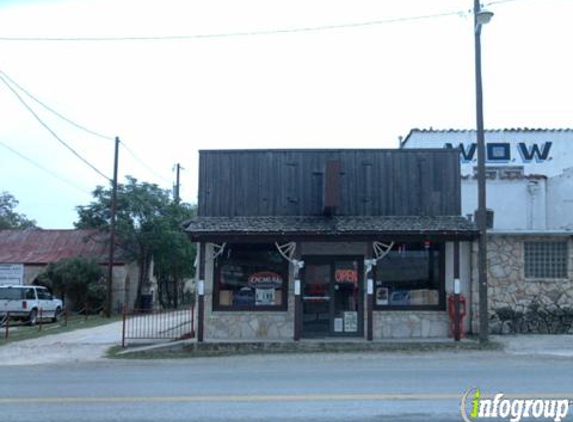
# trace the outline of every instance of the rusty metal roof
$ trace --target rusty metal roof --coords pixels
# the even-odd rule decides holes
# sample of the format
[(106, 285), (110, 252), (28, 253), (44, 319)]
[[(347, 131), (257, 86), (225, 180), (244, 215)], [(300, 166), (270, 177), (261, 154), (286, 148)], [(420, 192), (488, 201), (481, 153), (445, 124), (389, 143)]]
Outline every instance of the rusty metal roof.
[[(106, 235), (100, 233), (96, 230), (51, 230), (33, 229), (31, 230), (0, 230), (0, 263), (45, 264), (66, 258), (81, 257), (93, 259), (102, 264), (108, 262), (109, 249), (105, 240)], [(114, 263), (121, 264), (125, 263), (120, 249), (115, 255)]]

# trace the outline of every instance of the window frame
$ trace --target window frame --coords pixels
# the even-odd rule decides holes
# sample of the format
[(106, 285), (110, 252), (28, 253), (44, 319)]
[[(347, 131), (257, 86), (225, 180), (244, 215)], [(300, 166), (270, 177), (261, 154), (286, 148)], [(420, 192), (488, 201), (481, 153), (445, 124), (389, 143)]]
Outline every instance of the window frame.
[[(523, 240), (523, 276), (525, 280), (567, 280), (569, 277), (569, 241), (565, 239), (566, 240)], [(528, 256), (527, 245), (532, 245), (549, 244), (560, 244), (564, 245), (564, 274), (561, 276), (550, 276), (528, 275)], [(542, 270), (546, 271), (548, 263), (544, 261)], [(534, 268), (534, 270), (539, 270), (539, 268)], [(535, 265), (532, 262), (531, 265)]]
[[(289, 286), (290, 270), (289, 263), (281, 257), (281, 264), (283, 267), (281, 274), (283, 277), (283, 284), (281, 288), (282, 296), (282, 303), (279, 305), (270, 305), (258, 306), (254, 305), (248, 306), (221, 305), (219, 296), (220, 292), (220, 284), (219, 282), (221, 265), (217, 265), (217, 258), (213, 260), (213, 283), (212, 306), (212, 312), (284, 312), (288, 311), (288, 298)], [(236, 242), (238, 243), (228, 244), (227, 247), (239, 244), (249, 244), (247, 243)], [(273, 244), (267, 244), (272, 246), (276, 250)]]
[[(445, 289), (446, 267), (446, 242), (432, 242), (435, 244), (439, 245), (438, 252), (439, 250), (439, 261), (438, 298), (438, 304), (434, 305), (377, 305), (374, 299), (373, 311), (446, 311), (446, 293)], [(374, 289), (376, 292), (376, 287), (378, 264), (372, 268), (372, 276), (374, 284)], [(423, 241), (418, 242), (403, 242), (406, 243), (423, 243)], [(378, 262), (383, 263), (384, 258)]]

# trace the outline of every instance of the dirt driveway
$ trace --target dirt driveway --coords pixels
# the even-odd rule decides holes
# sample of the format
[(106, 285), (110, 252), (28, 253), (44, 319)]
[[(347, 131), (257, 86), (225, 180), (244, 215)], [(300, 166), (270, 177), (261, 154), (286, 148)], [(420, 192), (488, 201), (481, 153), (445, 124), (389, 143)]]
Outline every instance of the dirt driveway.
[(102, 358), (108, 348), (121, 344), (122, 321), (96, 327), (81, 329), (60, 334), (48, 335), (35, 339), (19, 341), (0, 346), (0, 366), (7, 365), (22, 365), (52, 363), (64, 363), (94, 361)]

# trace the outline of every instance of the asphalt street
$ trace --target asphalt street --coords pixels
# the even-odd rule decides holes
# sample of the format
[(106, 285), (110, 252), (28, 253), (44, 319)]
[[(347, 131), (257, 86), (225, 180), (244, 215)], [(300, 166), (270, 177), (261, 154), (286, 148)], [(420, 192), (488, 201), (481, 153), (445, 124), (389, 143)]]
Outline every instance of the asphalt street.
[(460, 421), (460, 399), (465, 390), (478, 386), (486, 394), (501, 393), (547, 397), (551, 396), (573, 398), (573, 362), (572, 358), (510, 355), (499, 352), (462, 352), (451, 353), (389, 354), (323, 354), (248, 356), (167, 360), (101, 360), (97, 362), (0, 366), (0, 420), (5, 422), (38, 421), (131, 421), (135, 422), (184, 421), (224, 422), (231, 421)]

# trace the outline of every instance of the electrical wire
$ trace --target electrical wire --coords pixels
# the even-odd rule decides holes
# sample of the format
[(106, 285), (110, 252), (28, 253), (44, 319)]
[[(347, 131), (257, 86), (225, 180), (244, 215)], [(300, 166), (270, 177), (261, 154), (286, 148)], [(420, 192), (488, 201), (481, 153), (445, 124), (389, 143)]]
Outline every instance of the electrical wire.
[(172, 181), (164, 177), (153, 169), (153, 168), (146, 164), (142, 159), (137, 156), (134, 151), (125, 144), (125, 142), (121, 141), (120, 144), (131, 156), (143, 166), (151, 173), (155, 175), (157, 177), (168, 183), (171, 183)]
[(181, 35), (151, 36), (132, 36), (110, 37), (10, 37), (4, 36), (0, 37), (0, 41), (43, 41), (50, 42), (54, 41), (59, 42), (87, 42), (94, 41), (98, 42), (115, 41), (166, 41), (239, 37), (268, 35), (297, 33), (314, 32), (364, 27), (375, 26), (405, 22), (432, 19), (457, 15), (458, 16), (467, 14), (469, 10), (457, 10), (447, 12), (406, 17), (391, 18), (379, 20), (340, 24), (287, 28), (268, 30), (238, 32), (226, 33), (203, 34)]
[[(108, 140), (115, 140), (115, 138), (107, 135), (105, 135), (90, 129), (68, 118), (46, 104), (26, 89), (19, 84), (4, 71), (0, 70), (0, 74), (4, 76), (7, 80), (30, 98), (47, 110), (73, 126), (95, 136)], [(135, 154), (135, 152), (128, 147), (122, 140), (120, 143), (133, 157), (135, 159), (148, 170), (155, 175), (168, 183), (171, 183), (171, 181), (162, 176)]]
[(70, 181), (64, 178), (58, 174), (45, 167), (28, 157), (1, 141), (0, 140), (0, 145), (14, 154), (36, 167), (49, 174), (57, 179), (82, 192), (82, 193), (86, 193), (91, 195), (92, 193), (82, 188)]
[(4, 77), (0, 75), (0, 79), (10, 90), (18, 99), (20, 102), (36, 119), (55, 139), (63, 145), (70, 151), (78, 158), (87, 165), (93, 170), (108, 181), (112, 180), (104, 174), (88, 161), (64, 141), (45, 123), (25, 101), (12, 86), (8, 83)]
[(12, 84), (34, 101), (44, 108), (73, 126), (93, 135), (105, 139), (110, 140), (114, 140), (114, 137), (109, 136), (101, 134), (73, 121), (55, 110), (40, 100), (26, 89), (21, 86), (8, 75), (4, 71), (0, 70), (0, 74), (1, 74)]

